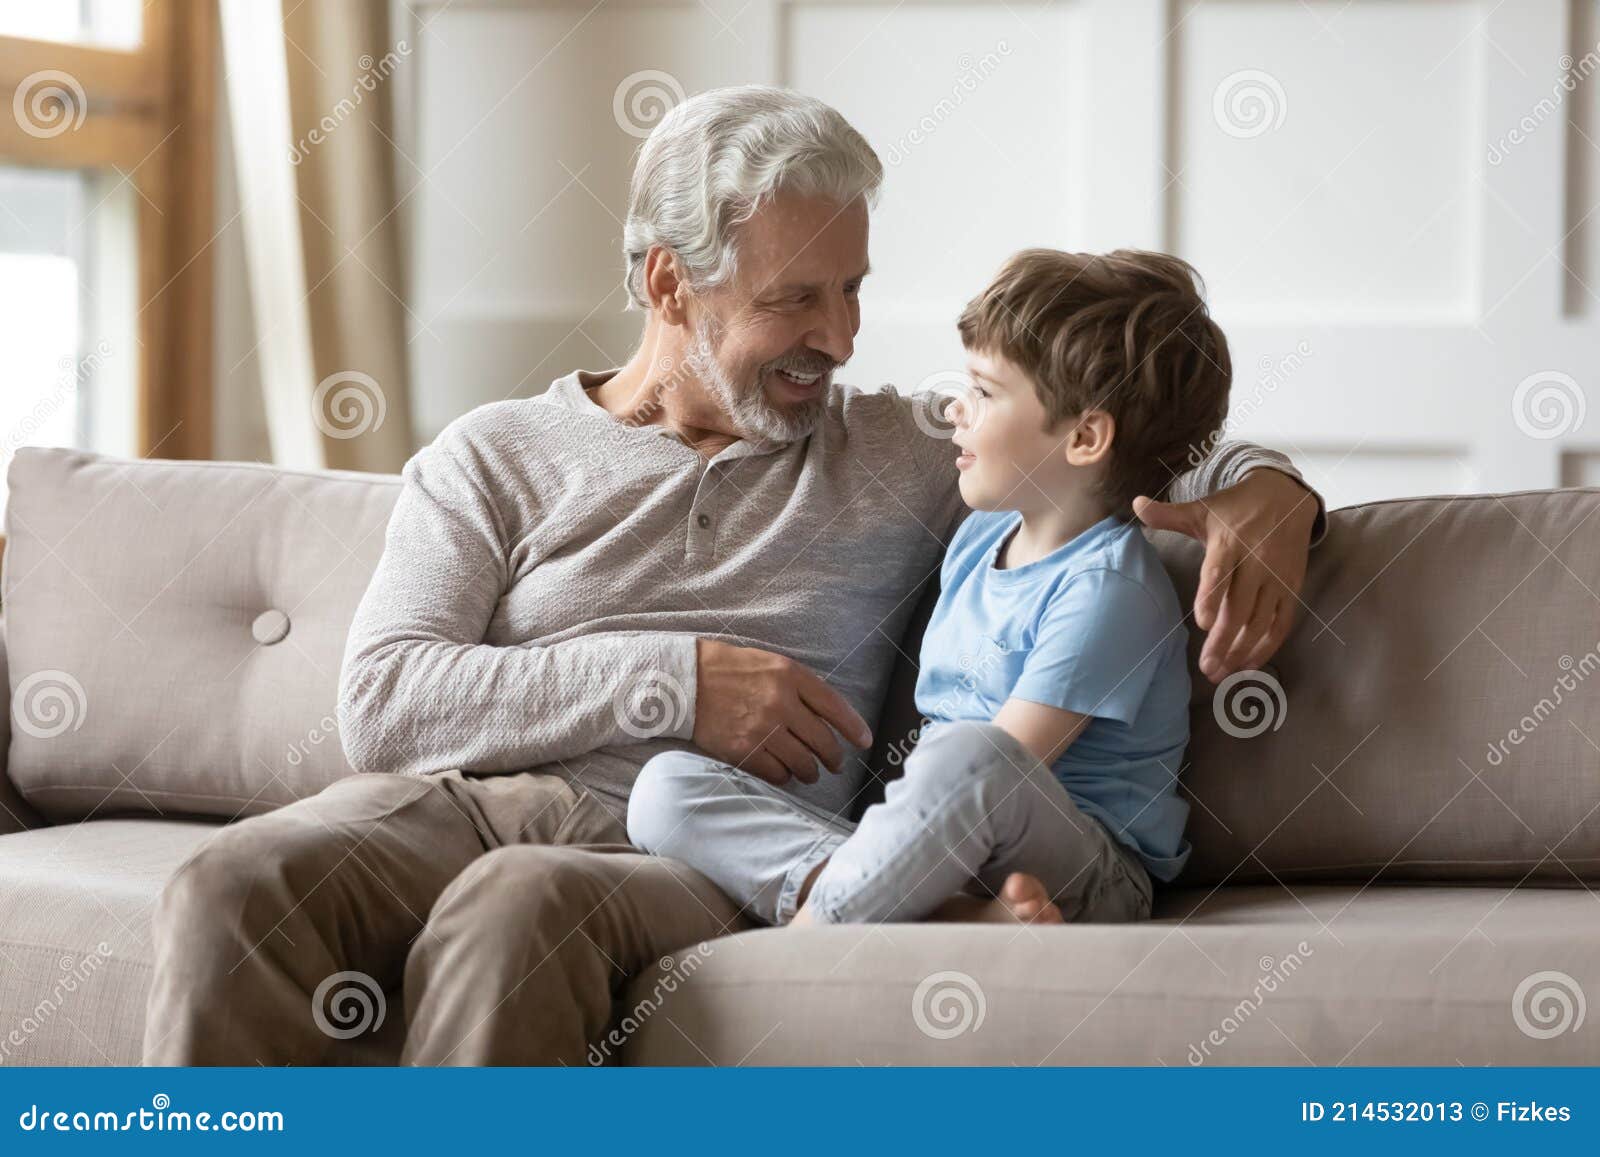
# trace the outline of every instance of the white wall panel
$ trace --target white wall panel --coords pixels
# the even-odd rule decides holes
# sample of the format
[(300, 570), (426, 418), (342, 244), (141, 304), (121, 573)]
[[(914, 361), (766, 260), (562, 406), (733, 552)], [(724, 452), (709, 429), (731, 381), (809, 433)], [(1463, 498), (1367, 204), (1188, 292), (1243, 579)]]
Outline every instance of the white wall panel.
[(795, 3), (787, 11), (784, 82), (830, 101), (874, 144), (887, 169), (880, 212), (873, 224), (874, 277), (869, 291), (875, 316), (949, 321), (969, 296), (984, 284), (1005, 254), (1030, 245), (1068, 246), (1078, 231), (1088, 177), (1082, 166), (1081, 107), (1074, 109), (1069, 80), (1083, 65), (1086, 31), (1079, 6), (1070, 5), (966, 3)]
[(1465, 456), (1465, 449), (1380, 450), (1335, 448), (1325, 449), (1300, 446), (1292, 455), (1308, 480), (1322, 493), (1330, 509), (1401, 495), (1449, 494), (1472, 491), (1478, 487), (1477, 478)]
[[(1567, 227), (1564, 249), (1567, 277), (1564, 307), (1568, 316), (1590, 319), (1600, 318), (1600, 197), (1600, 0), (1574, 0), (1569, 45), (1565, 55), (1573, 62), (1562, 81), (1551, 90), (1552, 103), (1561, 102), (1553, 117), (1553, 128), (1567, 130), (1570, 159), (1564, 221)], [(1569, 121), (1563, 127), (1560, 116), (1564, 112)]]
[(1475, 80), (1473, 52), (1452, 49), (1470, 36), (1473, 4), (1392, 0), (1183, 4), (1175, 36), (1174, 244), (1205, 273), (1217, 307), (1239, 317), (1321, 316), (1390, 319), (1465, 318), (1473, 305), (1471, 223)]
[[(621, 312), (620, 225), (635, 138), (613, 112), (619, 85), (635, 74), (658, 76), (666, 93), (751, 81), (787, 83), (833, 102), (867, 135), (887, 164), (857, 353), (845, 380), (907, 387), (961, 364), (955, 314), (1011, 251), (1030, 244), (1094, 250), (1126, 245), (1172, 249), (1199, 266), (1235, 355), (1233, 432), (1287, 449), (1338, 504), (1391, 495), (1600, 482), (1600, 213), (1600, 0), (749, 0), (627, 0), (598, 7), (572, 0), (432, 0), (412, 5), (418, 60), (406, 96), (403, 179), (418, 186), (408, 205), (420, 435), (428, 438), (453, 415), (486, 400), (538, 391), (561, 372), (616, 364), (629, 354), (640, 320)], [(1260, 125), (1230, 95), (1252, 86), (1267, 99)]]

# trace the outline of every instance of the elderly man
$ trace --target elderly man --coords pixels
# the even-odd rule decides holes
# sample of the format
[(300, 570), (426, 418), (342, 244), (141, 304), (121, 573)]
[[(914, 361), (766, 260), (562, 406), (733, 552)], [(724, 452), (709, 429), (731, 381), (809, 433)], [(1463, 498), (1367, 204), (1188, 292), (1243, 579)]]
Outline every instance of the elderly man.
[[(644, 145), (634, 174), (624, 243), (628, 294), (646, 312), (642, 344), (623, 368), (562, 376), (541, 397), (486, 405), (458, 419), (406, 466), (384, 553), (350, 631), (338, 716), (354, 775), (310, 799), (222, 830), (168, 885), (155, 918), (156, 972), (148, 1012), (147, 1063), (316, 1064), (334, 1044), (313, 998), (340, 972), (404, 991), (407, 1064), (578, 1063), (607, 1026), (617, 984), (664, 954), (739, 926), (741, 914), (713, 885), (678, 862), (644, 856), (626, 844), (624, 815), (632, 778), (654, 753), (693, 746), (837, 814), (850, 812), (865, 779), (862, 757), (915, 599), (964, 511), (951, 443), (928, 433), (917, 402), (889, 387), (867, 392), (835, 383), (860, 325), (859, 289), (868, 272), (868, 218), (883, 172), (871, 148), (833, 108), (793, 92), (751, 86), (704, 93), (673, 110)], [(1143, 505), (1145, 522), (1192, 533), (1208, 546), (1196, 617), (1210, 632), (1201, 667), (1212, 678), (1264, 661), (1288, 633), (1319, 504), (1278, 454), (1230, 444), (1174, 484), (1170, 502)]]

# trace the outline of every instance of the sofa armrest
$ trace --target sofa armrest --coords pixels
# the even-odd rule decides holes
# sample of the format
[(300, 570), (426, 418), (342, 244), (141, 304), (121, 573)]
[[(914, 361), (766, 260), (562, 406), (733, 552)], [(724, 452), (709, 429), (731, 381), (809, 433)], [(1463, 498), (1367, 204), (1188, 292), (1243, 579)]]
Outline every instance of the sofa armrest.
[(22, 798), (9, 777), (7, 770), (11, 725), (10, 699), (11, 691), (5, 645), (5, 619), (0, 616), (0, 687), (5, 693), (4, 711), (0, 711), (0, 836), (44, 825), (42, 820)]

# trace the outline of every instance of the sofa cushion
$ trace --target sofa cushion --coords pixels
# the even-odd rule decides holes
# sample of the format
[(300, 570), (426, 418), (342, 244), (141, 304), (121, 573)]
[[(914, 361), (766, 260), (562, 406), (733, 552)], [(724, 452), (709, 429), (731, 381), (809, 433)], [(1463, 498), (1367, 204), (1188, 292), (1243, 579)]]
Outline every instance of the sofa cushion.
[[(41, 818), (21, 797), (5, 770), (10, 739), (10, 711), (0, 711), (0, 835), (41, 825)], [(6, 654), (4, 618), (0, 616), (0, 689), (9, 689), (8, 663)]]
[[(1244, 676), (1225, 691), (1194, 675), (1195, 706), (1183, 785), (1192, 802), (1189, 835), (1195, 849), (1182, 883), (1369, 878), (1571, 883), (1600, 878), (1600, 516), (1600, 490), (1558, 490), (1379, 502), (1336, 511), (1311, 559), (1298, 626), (1264, 674)], [(1164, 533), (1159, 544), (1186, 601), (1192, 602), (1199, 545)], [(1191, 657), (1197, 656), (1202, 636), (1191, 631)]]
[[(1205, 635), (1190, 620), (1191, 738), (1180, 783), (1191, 804), (1188, 837), (1195, 848), (1181, 883), (1402, 879), (1569, 883), (1600, 878), (1600, 552), (1600, 490), (1559, 490), (1379, 502), (1332, 512), (1326, 537), (1312, 552), (1297, 628), (1266, 669), (1214, 688), (1194, 667)], [(914, 743), (918, 717), (912, 699), (921, 629), (937, 592), (930, 588), (911, 623), (876, 735), (874, 765), (884, 779), (895, 776)], [(1192, 539), (1159, 531), (1152, 535), (1186, 608), (1192, 606), (1203, 551)]]
[(0, 1064), (49, 1065), (127, 1065), (139, 1062), (151, 964), (149, 922), (159, 890), (171, 873), (216, 829), (208, 822), (122, 819), (52, 827), (0, 836), (0, 1027)]
[[(216, 822), (129, 818), (75, 823), (0, 836), (0, 1065), (132, 1065), (140, 1063), (145, 1024), (145, 1004), (152, 973), (151, 918), (166, 880), (218, 829)], [(378, 1032), (332, 1043), (327, 1065), (396, 1064), (404, 1032), (404, 1017), (390, 1015)], [(390, 1008), (403, 1008), (401, 993), (387, 994)]]
[(934, 924), (767, 930), (723, 938), (673, 954), (629, 987), (611, 1036), (598, 1043), (590, 1059), (673, 1065), (887, 1064), (1302, 1065), (1592, 1065), (1600, 1061), (1600, 1033), (1583, 1005), (1600, 989), (1600, 928), (1595, 897), (1586, 890), (1310, 885), (1293, 889), (1265, 886), (1169, 892), (1153, 921), (1132, 925), (1073, 925), (1048, 928)]
[(129, 811), (230, 817), (264, 811), (310, 794), (348, 772), (334, 718), (338, 676), (347, 629), (383, 547), (385, 526), (400, 487), (395, 476), (297, 472), (250, 464), (121, 460), (79, 451), (19, 449), (10, 468), (3, 578), (12, 699), (11, 779), (29, 802), (53, 821)]

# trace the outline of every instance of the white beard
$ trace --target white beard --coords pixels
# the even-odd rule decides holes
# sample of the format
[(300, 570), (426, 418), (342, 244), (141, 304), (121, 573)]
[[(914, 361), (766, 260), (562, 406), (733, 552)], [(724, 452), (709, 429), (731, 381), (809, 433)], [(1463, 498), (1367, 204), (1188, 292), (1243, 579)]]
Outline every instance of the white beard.
[(768, 401), (760, 377), (750, 389), (743, 389), (728, 376), (716, 359), (712, 333), (718, 326), (713, 320), (705, 328), (695, 326), (693, 342), (685, 358), (689, 368), (700, 378), (742, 437), (786, 442), (798, 440), (810, 434), (820, 418), (825, 404), (825, 393), (788, 409), (779, 409)]

